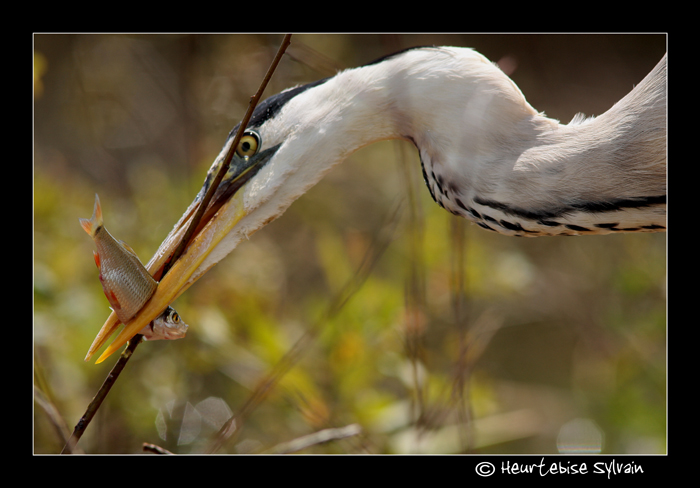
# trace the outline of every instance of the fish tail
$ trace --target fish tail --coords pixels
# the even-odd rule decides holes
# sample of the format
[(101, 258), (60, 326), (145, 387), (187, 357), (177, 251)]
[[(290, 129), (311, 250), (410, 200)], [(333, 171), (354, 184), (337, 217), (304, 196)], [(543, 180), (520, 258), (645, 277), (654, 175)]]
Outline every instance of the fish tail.
[(98, 195), (96, 193), (93, 215), (91, 219), (79, 219), (81, 225), (84, 230), (92, 237), (94, 237), (98, 229), (103, 226), (103, 221), (101, 207)]

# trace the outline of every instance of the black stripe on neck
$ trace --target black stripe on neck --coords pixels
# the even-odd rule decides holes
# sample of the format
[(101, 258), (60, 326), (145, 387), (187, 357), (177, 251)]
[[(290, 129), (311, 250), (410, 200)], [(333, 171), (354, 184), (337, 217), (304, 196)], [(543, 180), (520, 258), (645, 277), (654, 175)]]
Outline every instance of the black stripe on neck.
[(615, 211), (632, 208), (642, 208), (654, 205), (665, 205), (667, 199), (666, 195), (658, 195), (660, 196), (642, 197), (637, 197), (594, 202), (574, 203), (566, 204), (556, 208), (545, 210), (539, 210), (533, 211), (511, 206), (498, 202), (477, 197), (474, 200), (475, 203), (495, 209), (507, 214), (531, 220), (551, 219), (565, 215), (575, 211), (590, 213), (599, 213)]

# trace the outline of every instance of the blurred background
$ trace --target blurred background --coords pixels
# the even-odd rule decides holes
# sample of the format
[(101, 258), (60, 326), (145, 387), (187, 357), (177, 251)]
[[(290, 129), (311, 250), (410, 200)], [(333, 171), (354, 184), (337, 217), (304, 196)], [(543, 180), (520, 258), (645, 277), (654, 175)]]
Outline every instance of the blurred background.
[[(666, 453), (666, 234), (517, 239), (489, 233), (438, 208), (423, 185), (417, 151), (409, 143), (390, 141), (359, 150), (289, 208), (285, 214), (243, 243), (173, 304), (190, 327), (186, 339), (141, 344), (78, 445), (86, 453), (139, 453), (147, 442), (179, 454), (203, 452), (225, 420), (248, 405), (234, 435), (218, 453), (289, 452), (291, 441), (328, 429), (359, 425), (360, 434), (306, 447), (304, 453)], [(283, 35), (87, 35), (39, 34), (34, 36), (34, 373), (34, 453), (58, 453), (115, 362), (116, 356), (99, 365), (82, 360), (109, 311), (92, 257), (93, 241), (79, 226), (78, 217), (91, 217), (95, 192), (100, 195), (106, 227), (147, 262), (198, 191), (229, 131), (241, 118), (281, 42)], [(265, 96), (357, 66), (405, 47), (436, 44), (472, 47), (498, 64), (517, 84), (533, 107), (566, 124), (577, 112), (599, 116), (641, 81), (666, 52), (666, 35), (297, 35), (274, 75)], [(257, 384), (273, 377), (274, 385), (263, 398), (253, 395)]]

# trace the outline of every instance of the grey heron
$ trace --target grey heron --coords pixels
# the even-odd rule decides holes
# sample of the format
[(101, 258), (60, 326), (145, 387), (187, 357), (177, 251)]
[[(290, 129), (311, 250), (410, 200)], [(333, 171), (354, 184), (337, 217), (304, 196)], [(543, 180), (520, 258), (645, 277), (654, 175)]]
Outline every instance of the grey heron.
[[(116, 351), (192, 284), (250, 235), (281, 215), (299, 197), (320, 180), (328, 170), (364, 146), (386, 139), (404, 139), (414, 144), (419, 153), (423, 176), (431, 196), (441, 207), (488, 230), (512, 236), (586, 235), (625, 232), (658, 232), (666, 229), (666, 56), (629, 94), (597, 118), (576, 117), (566, 125), (537, 112), (527, 101), (515, 83), (487, 59), (470, 48), (426, 47), (408, 49), (316, 82), (289, 89), (262, 102), (250, 122), (230, 168), (205, 215), (205, 220), (184, 254), (164, 276), (152, 298), (103, 353), (98, 363)], [(205, 179), (204, 186), (146, 267), (157, 279), (232, 143), (235, 127)], [(88, 360), (115, 330), (119, 320), (112, 314), (88, 353)]]

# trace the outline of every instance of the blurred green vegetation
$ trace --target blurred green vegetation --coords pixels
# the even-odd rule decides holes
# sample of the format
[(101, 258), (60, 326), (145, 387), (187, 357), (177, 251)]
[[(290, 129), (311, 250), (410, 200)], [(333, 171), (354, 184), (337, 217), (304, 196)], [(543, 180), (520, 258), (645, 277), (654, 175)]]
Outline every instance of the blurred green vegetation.
[[(79, 444), (86, 453), (137, 453), (145, 441), (179, 453), (201, 452), (225, 419), (242, 408), (256, 384), (275, 367), (307, 330), (319, 330), (299, 359), (240, 426), (238, 437), (219, 452), (267, 452), (282, 443), (327, 428), (359, 423), (362, 435), (307, 448), (306, 453), (557, 453), (557, 436), (573, 419), (589, 419), (602, 435), (604, 453), (666, 453), (666, 234), (517, 239), (491, 234), (465, 222), (463, 246), (453, 239), (453, 217), (432, 202), (422, 183), (417, 155), (411, 146), (388, 141), (357, 152), (299, 200), (282, 217), (247, 240), (173, 304), (191, 328), (183, 341), (142, 343)], [(71, 431), (115, 361), (85, 363), (83, 357), (109, 312), (92, 258), (93, 242), (78, 225), (78, 217), (90, 217), (95, 193), (100, 193), (106, 227), (146, 262), (192, 200), (229, 130), (238, 122), (280, 42), (281, 35), (35, 35), (34, 42), (34, 380)], [(508, 61), (514, 79), (534, 107), (566, 123), (578, 110), (592, 116), (603, 112), (641, 80), (665, 52), (665, 36), (297, 35), (265, 95), (332, 74), (335, 69), (360, 65), (395, 50), (413, 45), (446, 44), (473, 47), (495, 61)], [(59, 453), (64, 443), (46, 410), (34, 403), (34, 453)], [(367, 254), (378, 259), (336, 314), (327, 312), (362, 267)], [(455, 273), (465, 275), (463, 310), (457, 315)], [(416, 207), (411, 211), (406, 177), (415, 184)], [(465, 268), (455, 271), (454, 260), (461, 251)]]

